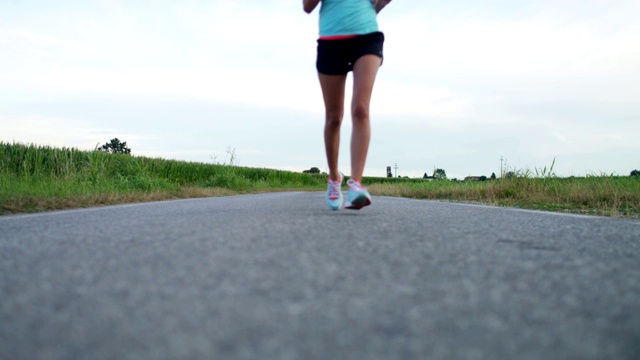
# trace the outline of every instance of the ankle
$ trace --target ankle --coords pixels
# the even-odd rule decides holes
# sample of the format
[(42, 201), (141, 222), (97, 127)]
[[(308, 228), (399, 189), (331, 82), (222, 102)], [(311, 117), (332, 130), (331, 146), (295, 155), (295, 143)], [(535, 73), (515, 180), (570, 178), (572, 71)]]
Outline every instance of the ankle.
[(330, 172), (328, 177), (328, 181), (333, 182), (340, 182), (340, 184), (343, 180), (343, 175), (341, 172), (337, 171), (338, 172)]

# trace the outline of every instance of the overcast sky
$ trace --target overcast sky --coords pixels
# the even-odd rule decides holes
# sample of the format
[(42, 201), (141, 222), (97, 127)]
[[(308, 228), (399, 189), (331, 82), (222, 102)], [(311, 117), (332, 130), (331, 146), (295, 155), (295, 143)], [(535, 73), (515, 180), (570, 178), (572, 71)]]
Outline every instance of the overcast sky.
[[(115, 137), (127, 142), (134, 155), (204, 162), (227, 162), (227, 149), (234, 149), (238, 165), (301, 171), (314, 166), (326, 170), (323, 140), (324, 110), (315, 67), (318, 9), (309, 15), (302, 11), (302, 0), (153, 0), (68, 0), (62, 1), (0, 0), (0, 141), (91, 149)], [(379, 73), (372, 101), (372, 138), (365, 176), (385, 176), (387, 165), (398, 166), (398, 175), (415, 177), (442, 167), (450, 178), (500, 173), (501, 157), (505, 168), (535, 171), (550, 166), (555, 157), (555, 172), (559, 175), (626, 174), (640, 166), (640, 0), (484, 0), (394, 0), (377, 18), (386, 38), (384, 63)], [(340, 168), (349, 175), (350, 117), (346, 115), (342, 135)]]

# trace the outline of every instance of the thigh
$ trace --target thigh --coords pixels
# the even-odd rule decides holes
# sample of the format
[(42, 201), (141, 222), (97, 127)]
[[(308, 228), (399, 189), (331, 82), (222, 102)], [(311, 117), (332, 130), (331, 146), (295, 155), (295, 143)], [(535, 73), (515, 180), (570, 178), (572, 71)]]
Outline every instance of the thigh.
[(344, 110), (345, 87), (347, 75), (329, 75), (318, 73), (320, 83), (321, 87), (326, 111), (328, 115), (337, 116), (342, 117)]
[(365, 55), (359, 58), (354, 65), (353, 74), (353, 93), (352, 106), (355, 106), (359, 104), (367, 106), (369, 105), (377, 73), (382, 61), (380, 56), (368, 54), (370, 55)]

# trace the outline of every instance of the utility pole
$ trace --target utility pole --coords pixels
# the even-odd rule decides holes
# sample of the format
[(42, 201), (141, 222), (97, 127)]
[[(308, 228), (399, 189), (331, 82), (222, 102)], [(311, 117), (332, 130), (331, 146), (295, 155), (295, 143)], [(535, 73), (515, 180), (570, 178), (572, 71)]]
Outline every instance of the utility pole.
[(395, 177), (397, 177), (397, 171), (398, 167), (397, 163), (395, 163)]
[(503, 161), (504, 159), (502, 155), (501, 155), (500, 159), (501, 163), (501, 170), (500, 172), (501, 176), (500, 175), (501, 179), (504, 175), (503, 170)]

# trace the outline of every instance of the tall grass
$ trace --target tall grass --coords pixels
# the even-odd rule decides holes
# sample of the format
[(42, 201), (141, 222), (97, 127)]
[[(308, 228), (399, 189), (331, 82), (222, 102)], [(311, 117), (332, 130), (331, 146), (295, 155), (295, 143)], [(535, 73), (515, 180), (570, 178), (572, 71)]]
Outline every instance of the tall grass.
[(100, 151), (86, 151), (70, 148), (61, 148), (0, 142), (0, 213), (83, 206), (141, 200), (256, 192), (292, 189), (318, 189), (325, 185), (325, 176), (275, 170), (169, 160), (108, 153)]
[(514, 176), (514, 177), (481, 182), (469, 181), (464, 182), (442, 181), (417, 181), (402, 184), (384, 183), (375, 183), (368, 186), (371, 192), (380, 195), (396, 196), (423, 199), (451, 200), (535, 209), (596, 215), (640, 218), (640, 178), (627, 176), (596, 176), (561, 178), (555, 177), (536, 177)]

